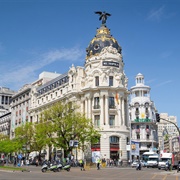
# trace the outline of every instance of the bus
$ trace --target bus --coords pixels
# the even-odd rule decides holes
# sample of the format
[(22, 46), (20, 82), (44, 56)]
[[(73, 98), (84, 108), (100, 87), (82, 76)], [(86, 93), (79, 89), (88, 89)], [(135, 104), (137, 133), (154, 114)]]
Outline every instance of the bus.
[(146, 164), (149, 158), (149, 156), (157, 156), (159, 155), (155, 152), (150, 151), (148, 152), (144, 152), (142, 155), (142, 159)]

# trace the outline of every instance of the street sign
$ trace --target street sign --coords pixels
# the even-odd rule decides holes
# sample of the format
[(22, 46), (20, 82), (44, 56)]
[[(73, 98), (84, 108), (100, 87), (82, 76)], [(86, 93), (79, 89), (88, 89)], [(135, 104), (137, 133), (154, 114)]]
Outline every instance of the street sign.
[(78, 143), (80, 143), (76, 140), (74, 140), (74, 147), (78, 147)]
[(73, 147), (74, 143), (74, 140), (70, 140), (69, 142), (69, 146), (72, 147)]

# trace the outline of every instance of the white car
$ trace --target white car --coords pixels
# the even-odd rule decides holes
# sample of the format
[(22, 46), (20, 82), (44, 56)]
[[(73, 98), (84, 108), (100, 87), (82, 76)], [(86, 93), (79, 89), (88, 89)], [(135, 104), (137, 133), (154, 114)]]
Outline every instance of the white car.
[(132, 168), (138, 166), (136, 165), (140, 162), (138, 160), (134, 160), (131, 165)]

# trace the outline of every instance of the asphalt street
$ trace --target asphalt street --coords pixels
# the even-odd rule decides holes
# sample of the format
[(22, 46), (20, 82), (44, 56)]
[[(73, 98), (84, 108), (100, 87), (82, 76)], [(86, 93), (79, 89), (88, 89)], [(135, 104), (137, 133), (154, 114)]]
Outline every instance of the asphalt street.
[(164, 180), (180, 180), (180, 173), (178, 173), (174, 170), (170, 172), (169, 172), (162, 170), (148, 168), (144, 168), (143, 167), (141, 171), (136, 171), (135, 168), (128, 167), (124, 168), (115, 168), (117, 167), (109, 168), (103, 168), (99, 170), (95, 168), (91, 168), (86, 170), (87, 171), (81, 171), (80, 168), (71, 168), (71, 172), (64, 171), (64, 170), (60, 172), (53, 172), (49, 171), (45, 173), (41, 173), (41, 167), (29, 166), (31, 167), (27, 167), (28, 171), (23, 172), (2, 170), (0, 172), (0, 180), (35, 180), (60, 180), (58, 179), (67, 180), (104, 180), (108, 179), (115, 180)]

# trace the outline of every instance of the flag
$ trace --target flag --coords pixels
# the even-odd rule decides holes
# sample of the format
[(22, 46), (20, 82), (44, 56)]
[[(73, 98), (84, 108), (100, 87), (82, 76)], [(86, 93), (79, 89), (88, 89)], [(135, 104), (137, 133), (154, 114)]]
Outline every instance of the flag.
[(116, 102), (119, 106), (119, 96), (117, 92), (115, 98), (116, 100)]

